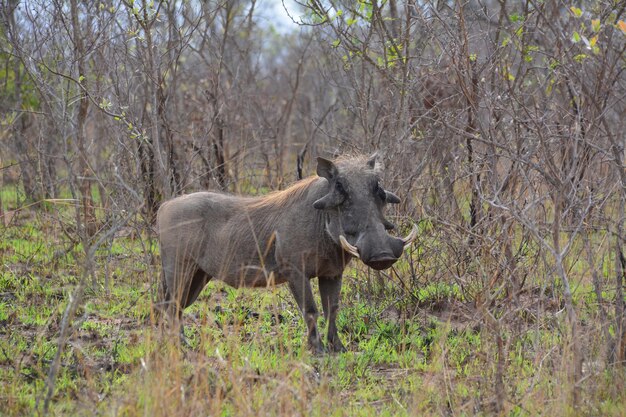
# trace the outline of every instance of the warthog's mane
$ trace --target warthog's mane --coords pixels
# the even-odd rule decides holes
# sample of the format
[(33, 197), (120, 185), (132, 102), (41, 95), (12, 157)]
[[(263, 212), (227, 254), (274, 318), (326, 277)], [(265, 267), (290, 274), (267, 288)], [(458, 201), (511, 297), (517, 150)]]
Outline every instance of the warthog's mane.
[[(315, 184), (320, 178), (316, 176), (311, 176), (295, 183), (286, 189), (272, 192), (266, 195), (253, 197), (245, 197), (241, 200), (242, 210), (239, 214), (239, 219), (232, 224), (233, 230), (233, 235), (237, 237), (232, 243), (234, 249), (250, 238), (250, 226), (253, 225), (253, 234), (259, 248), (259, 253), (266, 253), (274, 239), (273, 235), (279, 224), (290, 218), (300, 219), (307, 218), (307, 222), (319, 223), (319, 231), (323, 234), (322, 212), (313, 209), (313, 200), (306, 195), (312, 188), (316, 188)], [(305, 212), (299, 213), (298, 205), (302, 205), (303, 200), (310, 200), (310, 206), (313, 211), (312, 217)], [(292, 227), (297, 227), (297, 223), (293, 223)]]
[(287, 207), (300, 200), (305, 194), (310, 187), (319, 177), (315, 176), (311, 176), (295, 183), (286, 189), (285, 190), (275, 191), (263, 196), (254, 197), (249, 200), (248, 208), (252, 210), (258, 209), (275, 208), (282, 208)]
[[(250, 210), (269, 208), (281, 208), (286, 207), (300, 200), (319, 177), (314, 175), (301, 180), (293, 184), (286, 189), (272, 192), (266, 195), (249, 198), (247, 206)], [(334, 162), (341, 172), (348, 174), (355, 172), (369, 172), (378, 175), (382, 169), (382, 165), (378, 161), (373, 169), (366, 168), (368, 157), (361, 155), (344, 155), (335, 159)]]

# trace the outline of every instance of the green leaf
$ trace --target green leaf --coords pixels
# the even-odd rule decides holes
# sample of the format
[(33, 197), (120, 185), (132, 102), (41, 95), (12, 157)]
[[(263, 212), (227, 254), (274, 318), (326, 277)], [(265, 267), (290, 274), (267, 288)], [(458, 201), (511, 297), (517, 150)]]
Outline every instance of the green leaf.
[(332, 45), (333, 48), (335, 48), (339, 46), (340, 45), (340, 41), (341, 40), (337, 39), (333, 41), (331, 45)]
[(581, 38), (580, 34), (576, 31), (575, 30), (572, 36), (572, 40), (575, 44), (576, 43), (580, 42)]
[(599, 19), (594, 19), (591, 21), (592, 25), (592, 30), (597, 33), (598, 32), (600, 31), (601, 27), (601, 23)]
[(570, 8), (571, 12), (573, 13), (575, 17), (580, 18), (582, 15), (582, 11), (580, 8), (573, 6), (571, 7)]
[(559, 61), (558, 61), (554, 59), (550, 59), (549, 65), (549, 69), (553, 71), (560, 65)]
[(99, 104), (99, 107), (106, 110), (110, 109), (112, 104), (110, 101), (105, 98), (102, 98)]

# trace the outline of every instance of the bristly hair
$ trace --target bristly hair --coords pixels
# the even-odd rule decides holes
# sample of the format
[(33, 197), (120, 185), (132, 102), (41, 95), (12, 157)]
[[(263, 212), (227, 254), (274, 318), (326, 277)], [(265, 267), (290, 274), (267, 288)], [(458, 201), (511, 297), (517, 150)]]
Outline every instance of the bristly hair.
[(299, 200), (318, 177), (314, 176), (311, 176), (295, 183), (286, 189), (284, 190), (272, 192), (264, 196), (257, 197), (252, 200), (248, 207), (252, 209), (261, 209), (267, 207), (287, 207), (291, 203)]
[[(367, 163), (373, 155), (365, 155), (358, 153), (352, 154), (345, 154), (338, 157), (333, 161), (341, 171), (345, 171), (349, 172), (354, 171), (362, 171), (366, 169)], [(374, 155), (378, 154), (378, 158), (376, 160), (374, 168), (372, 169), (373, 173), (378, 174), (382, 172), (384, 168), (381, 156), (379, 153), (374, 154)]]
[[(252, 209), (260, 209), (271, 206), (274, 207), (285, 207), (301, 198), (311, 185), (318, 177), (314, 175), (301, 180), (293, 184), (285, 190), (275, 191), (263, 196), (253, 197), (248, 207)], [(342, 172), (350, 172), (367, 170), (367, 163), (371, 156), (366, 156), (362, 154), (351, 154), (339, 156), (333, 161)], [(383, 170), (383, 163), (377, 160), (373, 169), (373, 173), (378, 174)]]
[[(280, 191), (276, 191), (264, 196), (245, 198), (245, 208), (241, 215), (242, 215), (240, 224), (236, 227), (241, 233), (234, 233), (242, 238), (247, 234), (250, 222), (254, 220), (255, 226), (254, 230), (255, 238), (259, 240), (259, 244), (263, 252), (268, 251), (267, 245), (271, 242), (275, 227), (280, 218), (284, 213), (283, 209), (288, 209), (292, 206), (301, 202), (305, 195), (319, 178), (316, 176), (311, 176), (295, 183), (286, 189)], [(323, 231), (322, 220), (323, 212), (316, 212), (314, 221), (321, 223), (319, 227)], [(237, 247), (238, 241), (233, 241), (233, 247)]]
[[(293, 184), (285, 190), (271, 192), (270, 194), (263, 196), (255, 197), (251, 197), (247, 208), (254, 210), (274, 207), (279, 208), (288, 206), (292, 203), (298, 201), (318, 178), (314, 175), (299, 181)], [(351, 172), (368, 170), (367, 164), (371, 157), (361, 154), (350, 154), (337, 157), (333, 161), (342, 172)], [(383, 163), (377, 160), (374, 167), (371, 171), (378, 175), (383, 169)]]

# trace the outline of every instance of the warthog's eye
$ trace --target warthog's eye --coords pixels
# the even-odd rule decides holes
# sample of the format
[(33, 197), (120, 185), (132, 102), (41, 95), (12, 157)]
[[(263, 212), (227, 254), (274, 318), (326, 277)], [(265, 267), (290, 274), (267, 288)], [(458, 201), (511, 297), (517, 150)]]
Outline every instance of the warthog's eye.
[(343, 195), (347, 194), (346, 193), (346, 191), (343, 185), (340, 181), (338, 181), (335, 183), (335, 187), (336, 191)]

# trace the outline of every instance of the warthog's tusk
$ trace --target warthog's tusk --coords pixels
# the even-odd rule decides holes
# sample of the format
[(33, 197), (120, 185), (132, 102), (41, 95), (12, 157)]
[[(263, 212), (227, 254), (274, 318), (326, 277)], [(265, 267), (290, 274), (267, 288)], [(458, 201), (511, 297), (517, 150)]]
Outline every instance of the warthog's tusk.
[(414, 224), (412, 229), (411, 231), (407, 237), (402, 239), (404, 243), (404, 249), (405, 249), (414, 241), (417, 236), (418, 232), (418, 227)]
[(360, 256), (357, 248), (349, 243), (343, 235), (340, 235), (339, 238), (342, 248), (347, 252), (358, 259), (360, 258)]

